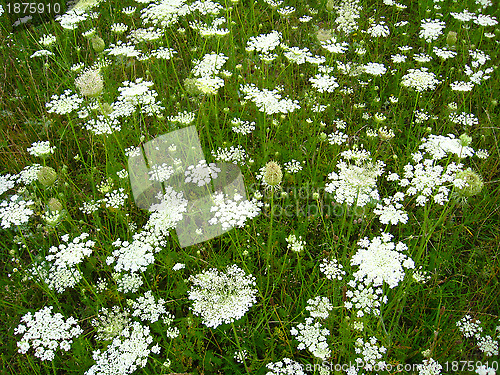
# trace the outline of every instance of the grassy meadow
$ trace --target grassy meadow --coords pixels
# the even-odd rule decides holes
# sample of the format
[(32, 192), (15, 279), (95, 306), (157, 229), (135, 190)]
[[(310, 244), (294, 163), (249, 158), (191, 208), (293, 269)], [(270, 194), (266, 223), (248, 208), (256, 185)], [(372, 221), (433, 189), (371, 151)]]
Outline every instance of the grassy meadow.
[(500, 310), (500, 148), (499, 12), (497, 0), (322, 0), (81, 0), (74, 5), (56, 1), (36, 3), (32, 15), (46, 18), (13, 26), (24, 5), (0, 0), (0, 318), (0, 374), (419, 374), (499, 374)]

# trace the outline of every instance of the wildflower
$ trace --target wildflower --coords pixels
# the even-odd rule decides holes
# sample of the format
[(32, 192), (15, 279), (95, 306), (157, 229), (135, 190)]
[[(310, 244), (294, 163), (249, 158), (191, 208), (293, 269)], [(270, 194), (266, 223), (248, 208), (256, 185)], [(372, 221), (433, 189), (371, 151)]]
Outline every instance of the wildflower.
[(262, 174), (262, 181), (266, 188), (273, 190), (273, 191), (279, 187), (282, 180), (283, 174), (280, 165), (274, 161), (269, 161), (264, 167)]
[(105, 341), (109, 341), (120, 335), (123, 330), (130, 324), (130, 313), (128, 309), (123, 310), (118, 306), (114, 306), (110, 309), (103, 307), (101, 308), (96, 318), (92, 319), (91, 323), (97, 331), (97, 340)]
[(213, 268), (191, 277), (189, 279), (193, 284), (188, 292), (188, 298), (194, 302), (191, 308), (195, 315), (201, 316), (204, 324), (208, 327), (215, 328), (222, 324), (226, 324), (231, 323), (243, 317), (248, 310), (256, 301), (257, 289), (254, 288), (255, 284), (255, 278), (251, 275), (245, 275), (245, 272), (235, 265), (230, 265), (224, 273)]
[(300, 236), (297, 237), (295, 234), (290, 234), (286, 239), (287, 244), (288, 242), (287, 248), (297, 253), (303, 250), (305, 245), (305, 241), (302, 241), (302, 237)]
[(104, 374), (111, 375), (123, 375), (133, 373), (136, 369), (146, 367), (148, 356), (152, 353), (158, 354), (160, 349), (156, 346), (151, 346), (153, 339), (150, 333), (149, 327), (143, 326), (138, 322), (133, 322), (125, 327), (113, 340), (104, 351), (100, 349), (94, 351), (92, 357), (96, 362), (84, 375), (88, 375)]
[(211, 207), (210, 212), (214, 212), (214, 216), (207, 222), (211, 225), (221, 224), (223, 230), (228, 230), (235, 226), (242, 228), (244, 226), (247, 219), (251, 219), (259, 215), (261, 206), (264, 205), (255, 198), (249, 201), (250, 200), (243, 199), (244, 197), (237, 193), (234, 194), (233, 199), (230, 199), (228, 195), (221, 192), (213, 194), (214, 205)]
[(381, 360), (383, 356), (388, 350), (383, 346), (378, 346), (376, 338), (372, 336), (369, 340), (365, 341), (361, 338), (358, 338), (355, 343), (355, 352), (363, 356), (355, 359), (358, 365), (364, 367), (362, 368), (368, 371), (372, 371), (375, 367), (379, 372), (380, 371), (386, 368), (386, 362)]
[(412, 88), (417, 91), (420, 92), (428, 90), (433, 90), (440, 82), (436, 77), (434, 73), (428, 72), (428, 68), (423, 67), (419, 69), (409, 69), (407, 73), (402, 77), (401, 81), (401, 85)]
[(88, 97), (98, 97), (102, 93), (104, 86), (102, 75), (98, 69), (91, 69), (85, 71), (78, 76), (75, 81), (75, 84), (79, 90), (81, 95)]
[(430, 42), (435, 40), (442, 34), (442, 30), (446, 27), (446, 23), (437, 19), (435, 20), (429, 19), (425, 19), (421, 21), (421, 30), (418, 37), (425, 39), (426, 42)]
[(300, 323), (289, 331), (300, 342), (296, 349), (301, 350), (308, 349), (314, 356), (324, 361), (331, 356), (331, 350), (330, 350), (327, 342), (327, 338), (330, 334), (330, 331), (322, 326), (320, 322), (314, 322), (314, 318), (305, 318), (305, 324)]
[(69, 90), (65, 90), (63, 94), (59, 96), (53, 95), (50, 102), (46, 103), (47, 113), (56, 113), (60, 115), (68, 114), (75, 110), (79, 109), (80, 104), (83, 102), (83, 98), (79, 97), (78, 94), (71, 94), (71, 90), (67, 89)]
[(13, 175), (7, 174), (3, 175), (0, 175), (0, 195), (14, 187), (16, 182), (16, 178)]
[(293, 159), (289, 161), (284, 163), (284, 168), (287, 173), (293, 174), (298, 172), (302, 170), (303, 168), (301, 162)]
[(28, 222), (31, 216), (34, 212), (30, 207), (35, 203), (30, 200), (26, 201), (22, 199), (19, 195), (12, 195), (9, 200), (5, 200), (0, 202), (0, 219), (1, 221), (0, 226), (5, 229), (7, 229), (14, 225), (18, 226)]
[(268, 375), (305, 375), (306, 373), (304, 370), (303, 365), (291, 359), (287, 358), (283, 358), (283, 360), (275, 362), (269, 363), (265, 366), (269, 371), (265, 374)]
[(375, 286), (380, 286), (384, 282), (388, 284), (390, 288), (396, 287), (403, 279), (405, 275), (404, 268), (414, 268), (413, 260), (401, 252), (407, 250), (407, 246), (401, 242), (394, 244), (391, 240), (393, 236), (388, 233), (384, 233), (370, 240), (366, 237), (358, 242), (360, 249), (351, 257), (351, 265), (358, 265), (359, 269), (354, 273), (354, 277), (358, 280), (364, 279), (370, 282)]
[(53, 154), (56, 148), (55, 146), (50, 147), (50, 142), (48, 141), (41, 141), (37, 142), (34, 142), (31, 146), (31, 147), (27, 149), (28, 153), (29, 153), (34, 156), (44, 158), (51, 154)]
[(21, 322), (14, 331), (14, 334), (23, 334), (22, 338), (17, 344), (18, 348), (18, 352), (24, 354), (32, 347), (35, 351), (34, 355), (44, 361), (47, 360), (52, 361), (55, 356), (55, 351), (59, 348), (64, 351), (69, 351), (74, 338), (77, 337), (83, 333), (75, 318), (71, 317), (65, 320), (61, 313), (52, 314), (53, 306), (47, 306), (32, 314), (30, 311), (21, 318)]
[(300, 107), (297, 100), (292, 100), (287, 98), (283, 98), (278, 89), (271, 90), (265, 89), (260, 90), (253, 84), (247, 84), (240, 86), (240, 90), (245, 94), (244, 98), (253, 101), (260, 111), (270, 115), (277, 113), (281, 113), (285, 114), (300, 109)]
[(437, 375), (441, 374), (441, 372), (442, 366), (435, 360), (431, 358), (427, 359), (425, 359), (422, 364), (417, 365), (418, 371), (418, 375)]
[(468, 314), (463, 317), (463, 318), (456, 322), (456, 325), (462, 333), (464, 337), (469, 338), (470, 338), (482, 332), (481, 321), (474, 319), (469, 315)]
[(211, 179), (216, 179), (218, 175), (221, 171), (221, 169), (217, 167), (215, 163), (211, 163), (207, 164), (206, 160), (202, 159), (196, 166), (192, 165), (188, 166), (185, 172), (185, 183), (190, 182), (196, 184), (200, 187), (208, 184), (213, 180)]
[(346, 273), (343, 269), (343, 266), (335, 259), (323, 259), (321, 264), (320, 265), (320, 271), (325, 274), (326, 277), (331, 280), (335, 280), (336, 279), (340, 281)]
[(238, 118), (235, 118), (231, 120), (231, 123), (233, 132), (240, 134), (245, 135), (252, 133), (253, 130), (255, 130), (255, 122), (244, 121)]
[(310, 313), (311, 317), (316, 318), (320, 318), (327, 319), (329, 315), (329, 311), (333, 310), (333, 306), (327, 297), (322, 297), (318, 296), (313, 299), (308, 299), (306, 308)]

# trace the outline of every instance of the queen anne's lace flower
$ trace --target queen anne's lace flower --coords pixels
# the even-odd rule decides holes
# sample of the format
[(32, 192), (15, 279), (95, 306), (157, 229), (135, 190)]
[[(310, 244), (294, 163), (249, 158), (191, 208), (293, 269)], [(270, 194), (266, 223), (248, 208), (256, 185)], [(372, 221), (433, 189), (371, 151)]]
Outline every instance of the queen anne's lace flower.
[(216, 193), (214, 196), (214, 206), (211, 207), (210, 212), (214, 212), (214, 216), (208, 222), (212, 225), (221, 224), (223, 230), (227, 230), (235, 226), (240, 228), (244, 226), (247, 219), (251, 219), (257, 216), (260, 212), (261, 205), (263, 204), (255, 199), (250, 200), (243, 199), (244, 197), (239, 194), (235, 194), (231, 200), (229, 196), (222, 193)]
[(412, 88), (417, 91), (421, 92), (429, 90), (433, 90), (440, 82), (436, 77), (434, 73), (428, 71), (428, 68), (424, 67), (418, 69), (409, 69), (407, 73), (401, 78), (401, 85)]
[(225, 273), (219, 271), (215, 269), (211, 269), (190, 277), (189, 279), (193, 284), (188, 294), (188, 299), (193, 300), (193, 305), (191, 309), (195, 315), (201, 316), (204, 324), (208, 327), (215, 328), (220, 325), (231, 323), (243, 317), (248, 310), (256, 301), (257, 289), (254, 288), (255, 284), (255, 278), (251, 275), (245, 275), (245, 272), (235, 265), (230, 265)]
[(403, 279), (405, 275), (404, 268), (414, 268), (414, 263), (410, 258), (401, 252), (407, 250), (407, 246), (401, 242), (394, 244), (391, 240), (393, 236), (388, 233), (383, 233), (382, 235), (374, 238), (371, 241), (366, 237), (359, 241), (358, 244), (361, 248), (351, 257), (351, 265), (358, 265), (359, 269), (354, 273), (354, 277), (358, 280), (364, 279), (370, 282), (375, 286), (379, 286), (386, 282), (391, 289), (397, 286)]
[(29, 221), (30, 217), (35, 212), (30, 207), (35, 203), (30, 200), (26, 201), (17, 195), (12, 195), (9, 200), (5, 200), (0, 203), (0, 226), (5, 229), (7, 229), (13, 226), (21, 225)]
[(58, 313), (52, 314), (53, 306), (47, 306), (38, 311), (33, 314), (29, 312), (21, 318), (21, 324), (14, 330), (14, 334), (22, 334), (23, 336), (17, 344), (19, 353), (25, 353), (32, 347), (35, 351), (34, 355), (42, 360), (47, 360), (52, 361), (55, 356), (55, 351), (59, 348), (65, 351), (69, 351), (74, 338), (78, 336), (84, 332), (77, 323), (76, 319), (72, 317), (64, 320), (62, 314)]
[[(337, 163), (338, 172), (332, 172), (327, 176), (331, 181), (325, 186), (325, 191), (334, 195), (334, 199), (339, 203), (346, 203), (349, 205), (356, 205), (360, 207), (364, 206), (372, 199), (378, 200), (379, 196), (376, 183), (378, 178), (384, 171), (385, 164), (380, 161), (373, 163), (368, 161), (364, 162), (362, 159), (358, 159), (353, 163), (348, 163), (342, 160)], [(344, 157), (350, 155), (346, 153)], [(364, 160), (366, 158), (361, 155)]]
[(104, 351), (99, 350), (95, 350), (92, 356), (96, 363), (90, 369), (85, 372), (85, 375), (120, 375), (131, 374), (139, 368), (145, 367), (150, 353), (158, 354), (161, 349), (157, 346), (151, 346), (153, 339), (150, 333), (149, 327), (142, 326), (139, 322), (134, 322), (122, 330), (119, 336), (115, 337), (112, 342)]
[(324, 361), (328, 359), (331, 355), (331, 350), (330, 350), (327, 342), (327, 338), (330, 334), (330, 331), (322, 326), (320, 322), (315, 322), (313, 318), (305, 318), (305, 324), (300, 323), (289, 331), (300, 342), (296, 349), (301, 350), (308, 349), (314, 356)]
[(201, 160), (196, 166), (192, 165), (188, 166), (185, 172), (185, 182), (188, 183), (188, 182), (196, 184), (201, 187), (210, 183), (212, 179), (216, 179), (221, 169), (217, 167), (215, 163), (206, 164), (206, 160)]
[(56, 113), (60, 115), (68, 114), (74, 111), (79, 109), (80, 105), (84, 100), (77, 94), (71, 94), (71, 90), (64, 90), (64, 93), (59, 96), (53, 95), (50, 102), (46, 103), (47, 113)]
[(284, 360), (267, 364), (266, 367), (269, 371), (265, 375), (305, 375), (306, 373), (304, 370), (303, 365), (291, 359), (287, 358), (282, 358)]

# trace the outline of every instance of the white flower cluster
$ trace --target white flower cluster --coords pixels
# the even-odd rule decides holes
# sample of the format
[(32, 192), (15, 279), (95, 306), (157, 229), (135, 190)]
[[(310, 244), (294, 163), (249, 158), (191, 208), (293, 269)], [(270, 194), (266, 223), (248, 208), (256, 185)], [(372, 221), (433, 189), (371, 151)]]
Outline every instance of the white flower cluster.
[(319, 73), (314, 76), (309, 78), (309, 80), (311, 83), (312, 87), (321, 93), (326, 93), (324, 92), (333, 93), (339, 85), (335, 77), (325, 73)]
[(48, 141), (41, 141), (37, 142), (34, 142), (31, 146), (31, 147), (27, 149), (28, 153), (37, 157), (41, 157), (44, 158), (51, 154), (53, 154), (56, 148), (55, 146), (50, 147), (50, 142)]
[(83, 241), (90, 235), (87, 233), (83, 233), (76, 237), (69, 243), (69, 233), (61, 236), (61, 244), (58, 246), (52, 246), (49, 250), (50, 254), (46, 256), (45, 260), (38, 263), (33, 264), (29, 271), (31, 275), (46, 283), (49, 288), (59, 293), (63, 292), (68, 288), (74, 287), (82, 278), (82, 274), (78, 267), (84, 258), (91, 255), (95, 242), (91, 240)]
[(188, 299), (193, 301), (193, 305), (191, 309), (195, 315), (201, 316), (204, 324), (208, 327), (215, 328), (220, 325), (231, 323), (243, 317), (248, 310), (256, 301), (256, 295), (258, 290), (254, 288), (255, 284), (255, 278), (251, 275), (246, 275), (245, 272), (235, 265), (227, 266), (226, 272), (224, 273), (212, 268), (189, 278), (193, 284), (188, 292)]
[(74, 287), (83, 277), (81, 271), (75, 267), (70, 268), (64, 267), (57, 267), (44, 260), (34, 264), (28, 269), (28, 274), (42, 281), (47, 285), (49, 289), (54, 290), (59, 293), (63, 292), (68, 288)]
[(240, 90), (245, 94), (245, 99), (253, 101), (259, 110), (269, 115), (277, 113), (282, 113), (284, 114), (292, 112), (300, 108), (298, 101), (286, 98), (283, 98), (278, 89), (271, 90), (265, 89), (260, 90), (253, 84), (245, 84), (240, 86)]
[(212, 155), (217, 161), (224, 162), (229, 162), (235, 164), (244, 165), (246, 160), (247, 160), (248, 156), (245, 150), (241, 145), (237, 145), (236, 147), (232, 146), (223, 148), (219, 147), (216, 151), (214, 150), (211, 151)]
[(360, 16), (361, 11), (362, 7), (359, 0), (342, 0), (340, 4), (334, 7), (337, 13), (335, 21), (338, 25), (339, 29), (343, 31), (344, 33), (349, 34), (354, 31), (358, 29), (357, 20)]
[(385, 282), (390, 288), (394, 288), (404, 279), (405, 273), (404, 268), (412, 270), (415, 266), (413, 260), (401, 252), (408, 249), (404, 243), (400, 242), (395, 244), (391, 241), (394, 236), (389, 233), (382, 233), (381, 236), (374, 237), (371, 241), (366, 237), (357, 242), (360, 248), (351, 258), (351, 265), (358, 265), (359, 269), (353, 275), (356, 280), (360, 281), (364, 279), (376, 286), (381, 286)]
[(346, 273), (343, 269), (343, 266), (335, 259), (326, 259), (325, 257), (320, 265), (320, 271), (325, 274), (325, 275), (328, 279), (332, 280), (336, 279), (340, 281)]
[(184, 197), (183, 192), (177, 192), (170, 186), (165, 187), (165, 193), (158, 193), (157, 197), (161, 202), (158, 204), (153, 204), (150, 208), (151, 214), (144, 228), (149, 231), (160, 240), (164, 237), (169, 236), (169, 231), (175, 228), (178, 222), (182, 220), (184, 214), (187, 210), (188, 201)]
[(313, 299), (309, 299), (307, 302), (306, 310), (308, 310), (312, 318), (318, 318), (327, 319), (329, 315), (329, 312), (333, 309), (333, 305), (329, 302), (331, 301), (326, 297), (322, 297), (318, 296)]
[(0, 195), (7, 191), (11, 189), (15, 186), (17, 179), (16, 177), (10, 174), (6, 174), (4, 175), (0, 175)]
[(272, 52), (280, 45), (282, 37), (281, 33), (277, 31), (273, 31), (268, 34), (262, 34), (255, 36), (250, 37), (245, 48), (247, 52), (255, 51), (262, 55), (260, 57), (266, 60), (273, 59)]
[[(153, 323), (162, 318), (164, 325), (170, 325), (174, 318), (172, 314), (165, 309), (165, 301), (162, 297), (156, 301), (150, 289), (149, 291), (145, 292), (143, 296), (139, 296), (136, 300), (131, 303), (132, 316), (138, 317), (143, 321), (148, 321)], [(163, 327), (166, 328), (167, 337), (174, 338), (178, 336), (178, 329), (170, 327)]]
[(434, 73), (428, 71), (428, 68), (424, 67), (418, 69), (409, 69), (407, 73), (401, 78), (401, 85), (407, 87), (412, 88), (417, 91), (421, 92), (429, 90), (434, 90), (440, 82), (436, 77)]
[(194, 77), (185, 81), (186, 85), (193, 87), (193, 91), (203, 94), (216, 94), (218, 89), (224, 86), (224, 80), (217, 75), (224, 64), (227, 61), (228, 57), (221, 53), (218, 54), (214, 53), (210, 53), (205, 55), (201, 60), (195, 60), (193, 69), (190, 71)]
[(331, 355), (331, 350), (330, 350), (327, 342), (327, 338), (330, 334), (330, 331), (322, 326), (320, 322), (315, 322), (313, 317), (309, 317), (305, 319), (305, 324), (299, 323), (296, 327), (291, 329), (290, 332), (299, 341), (298, 350), (303, 350), (307, 349), (316, 357), (324, 361), (328, 359)]
[(456, 324), (463, 336), (469, 338), (479, 334), (483, 331), (483, 327), (481, 327), (481, 321), (474, 319), (469, 315), (465, 315), (462, 319), (459, 320)]
[(437, 39), (441, 34), (446, 25), (444, 21), (441, 21), (437, 19), (434, 20), (430, 19), (421, 20), (421, 30), (419, 34), (419, 37), (424, 39), (428, 43), (433, 41)]
[(109, 265), (115, 262), (114, 268), (116, 272), (144, 272), (148, 266), (154, 262), (154, 254), (158, 253), (165, 244), (165, 240), (154, 235), (150, 231), (144, 230), (134, 234), (132, 242), (124, 241), (118, 239), (111, 244), (116, 247), (111, 256), (106, 259), (106, 263)]
[(441, 372), (442, 366), (435, 360), (431, 358), (427, 359), (425, 359), (421, 365), (420, 363), (417, 367), (418, 371), (418, 375), (437, 375), (441, 374)]
[(117, 88), (120, 94), (115, 102), (112, 104), (113, 110), (108, 116), (112, 119), (124, 116), (129, 116), (139, 107), (144, 114), (148, 116), (160, 114), (165, 108), (160, 105), (156, 100), (158, 93), (150, 87), (154, 84), (152, 81), (146, 81), (142, 78), (137, 78), (134, 82), (126, 81), (122, 82), (122, 87)]
[(307, 62), (313, 64), (318, 65), (323, 64), (327, 59), (323, 56), (313, 56), (308, 48), (290, 47), (284, 44), (280, 44), (283, 49), (285, 58), (289, 61), (295, 63), (299, 65)]
[(97, 331), (97, 340), (106, 341), (112, 340), (119, 335), (130, 323), (130, 314), (128, 309), (123, 310), (118, 306), (114, 306), (110, 309), (103, 307), (101, 308), (96, 318), (92, 319), (91, 323)]
[(84, 241), (89, 237), (89, 233), (82, 233), (81, 235), (76, 237), (69, 243), (69, 233), (61, 236), (62, 243), (58, 246), (52, 246), (49, 250), (50, 254), (46, 256), (46, 260), (53, 263), (54, 266), (61, 268), (71, 268), (81, 263), (85, 257), (91, 256), (95, 242), (91, 240)]
[(289, 358), (284, 358), (280, 361), (274, 362), (266, 364), (266, 367), (269, 371), (265, 375), (306, 375), (306, 372), (304, 370), (303, 365)]
[(298, 172), (302, 170), (303, 169), (302, 164), (302, 163), (296, 160), (293, 159), (289, 161), (284, 163), (284, 168), (287, 173), (293, 174)]
[(457, 155), (461, 160), (474, 155), (474, 149), (469, 146), (463, 144), (462, 140), (457, 138), (452, 134), (448, 134), (448, 136), (436, 135), (432, 134), (427, 138), (422, 138), (422, 144), (418, 147), (434, 159), (439, 160), (451, 154)]
[(160, 348), (158, 345), (152, 346), (153, 338), (150, 334), (150, 329), (141, 325), (139, 322), (133, 322), (132, 324), (123, 329), (119, 336), (114, 338), (111, 344), (108, 345), (105, 351), (97, 350), (93, 352), (93, 359), (97, 362), (90, 369), (85, 372), (85, 375), (121, 375), (130, 374), (138, 369), (146, 366), (149, 354), (152, 353), (159, 354)]
[[(498, 356), (499, 352), (499, 341), (494, 339), (491, 335), (482, 335), (483, 329), (481, 325), (481, 321), (474, 319), (469, 315), (467, 314), (460, 320), (456, 322), (456, 326), (458, 327), (462, 334), (466, 338), (470, 338), (475, 337), (478, 348), (488, 357), (493, 356)], [(498, 332), (500, 332), (500, 325), (496, 329), (496, 334), (498, 339)]]
[(58, 313), (52, 314), (53, 306), (48, 306), (37, 311), (34, 315), (30, 312), (26, 314), (21, 318), (21, 322), (14, 331), (14, 334), (22, 334), (23, 336), (17, 344), (19, 353), (25, 354), (31, 347), (35, 350), (34, 355), (42, 360), (47, 360), (52, 361), (55, 356), (55, 352), (57, 348), (65, 351), (69, 351), (74, 338), (83, 333), (75, 318), (71, 317), (65, 320), (62, 314)]
[[(335, 201), (341, 204), (345, 203), (348, 205), (355, 205), (359, 207), (363, 207), (371, 200), (379, 200), (379, 194), (377, 188), (377, 178), (383, 174), (385, 165), (381, 160), (374, 163), (370, 161), (364, 161), (365, 156), (358, 156), (353, 163), (349, 163), (341, 159), (337, 164), (338, 172), (332, 172), (327, 176), (332, 181), (326, 184), (325, 191), (334, 195)], [(345, 158), (348, 155), (343, 152)], [(370, 156), (368, 152), (366, 157)]]
[(216, 179), (221, 170), (215, 163), (209, 163), (208, 165), (205, 159), (199, 161), (197, 165), (192, 165), (188, 166), (184, 173), (185, 175), (185, 181), (186, 183), (190, 182), (200, 187), (208, 184), (213, 180), (211, 179)]
[(383, 295), (383, 291), (381, 287), (373, 288), (372, 283), (367, 280), (361, 281), (357, 283), (355, 280), (349, 280), (348, 285), (351, 289), (347, 289), (346, 295), (349, 301), (344, 302), (344, 306), (348, 309), (353, 309), (354, 307), (357, 311), (357, 317), (361, 318), (366, 314), (378, 316), (380, 315), (380, 306), (388, 302), (387, 296)]
[(348, 137), (346, 134), (339, 130), (336, 130), (335, 132), (328, 135), (327, 139), (329, 144), (332, 145), (341, 145), (345, 143), (347, 141)]
[(174, 116), (170, 116), (166, 118), (173, 123), (178, 123), (182, 125), (187, 125), (191, 124), (194, 120), (195, 119), (195, 115), (193, 112), (183, 111)]
[(373, 211), (374, 214), (379, 216), (380, 223), (387, 225), (388, 224), (396, 225), (400, 223), (406, 224), (408, 220), (408, 215), (399, 201), (402, 201), (404, 198), (404, 193), (398, 192), (391, 198), (383, 198), (383, 205), (378, 203), (376, 207)]
[(117, 286), (117, 290), (122, 293), (133, 293), (137, 292), (144, 282), (143, 281), (141, 274), (132, 272), (130, 273), (118, 273), (116, 272), (112, 274), (113, 278), (116, 282)]
[(68, 114), (79, 108), (81, 103), (83, 103), (83, 98), (76, 94), (71, 95), (72, 91), (68, 89), (64, 91), (64, 93), (59, 96), (55, 95), (51, 96), (52, 101), (46, 103), (47, 113), (56, 113), (60, 115)]
[(453, 112), (449, 114), (449, 119), (451, 122), (465, 126), (471, 126), (480, 124), (478, 119), (475, 115), (471, 113), (461, 112), (459, 113)]
[(291, 234), (285, 239), (287, 243), (287, 248), (292, 250), (293, 251), (298, 253), (302, 251), (303, 250), (306, 243), (303, 241), (301, 236), (298, 236), (298, 239), (295, 234)]
[(382, 361), (383, 356), (388, 350), (383, 346), (378, 346), (376, 338), (372, 336), (369, 340), (365, 342), (362, 338), (358, 338), (355, 343), (356, 345), (355, 352), (362, 355), (362, 358), (356, 358), (357, 365), (362, 365), (364, 370), (371, 371), (375, 368), (378, 371), (382, 371), (386, 366), (385, 361)]
[(174, 174), (174, 170), (172, 166), (166, 163), (164, 163), (159, 165), (157, 164), (152, 165), (149, 171), (148, 172), (149, 176), (149, 180), (161, 182), (165, 182), (166, 181)]
[(251, 122), (242, 120), (239, 118), (235, 118), (231, 120), (231, 123), (233, 132), (240, 134), (245, 135), (252, 133), (253, 130), (255, 130), (255, 122)]
[(192, 74), (197, 77), (212, 76), (217, 75), (220, 71), (222, 67), (228, 59), (228, 57), (221, 53), (218, 54), (213, 52), (209, 54), (205, 54), (201, 60), (193, 60), (193, 64), (194, 66), (191, 71)]
[(15, 226), (21, 225), (28, 222), (31, 216), (35, 212), (30, 207), (35, 203), (31, 200), (27, 200), (22, 199), (19, 195), (13, 195), (8, 199), (0, 202), (0, 226), (5, 229)]
[(165, 1), (153, 2), (147, 7), (141, 10), (141, 17), (144, 24), (151, 24), (165, 28), (170, 26), (176, 23), (180, 16), (188, 15), (189, 9), (185, 0), (177, 0), (175, 1)]
[(43, 167), (39, 164), (34, 163), (36, 164), (29, 165), (23, 168), (23, 170), (19, 172), (17, 176), (18, 178), (18, 182), (23, 184), (28, 185), (38, 180), (38, 173), (42, 168)]
[(118, 190), (114, 190), (105, 194), (105, 197), (98, 201), (104, 203), (105, 207), (110, 208), (118, 209), (124, 206), (125, 202), (128, 197), (128, 194), (124, 193), (124, 188), (119, 188)]
[(254, 198), (251, 200), (242, 199), (245, 198), (236, 192), (231, 200), (227, 194), (220, 192), (213, 195), (214, 206), (211, 207), (210, 212), (214, 212), (214, 216), (207, 222), (212, 225), (220, 224), (223, 230), (227, 230), (235, 226), (240, 228), (244, 226), (247, 219), (251, 219), (259, 215), (263, 203)]
[(413, 159), (418, 161), (415, 165), (409, 164), (405, 165), (403, 177), (399, 182), (400, 187), (407, 187), (406, 194), (411, 196), (416, 195), (416, 205), (424, 206), (431, 196), (435, 203), (442, 205), (449, 200), (449, 196), (453, 185), (463, 186), (463, 182), (456, 179), (457, 173), (463, 169), (463, 165), (452, 162), (447, 165), (446, 168), (436, 164), (436, 161), (432, 159), (424, 159), (421, 164), (422, 155), (416, 152)]

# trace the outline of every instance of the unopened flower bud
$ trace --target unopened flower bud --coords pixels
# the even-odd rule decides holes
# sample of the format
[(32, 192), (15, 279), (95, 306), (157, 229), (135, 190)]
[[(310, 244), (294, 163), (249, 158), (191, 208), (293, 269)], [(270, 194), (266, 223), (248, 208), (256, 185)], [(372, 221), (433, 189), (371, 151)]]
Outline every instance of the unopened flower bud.
[(472, 141), (472, 137), (471, 137), (464, 133), (459, 137), (461, 145), (464, 147), (466, 147), (470, 145)]
[(51, 211), (61, 211), (63, 208), (63, 206), (59, 199), (55, 198), (51, 198), (48, 203), (48, 207), (50, 210)]
[(57, 178), (57, 174), (55, 170), (53, 168), (45, 166), (40, 169), (37, 174), (38, 180), (41, 184), (48, 187), (49, 186), (53, 185)]
[(103, 39), (101, 37), (97, 36), (93, 36), (91, 39), (92, 48), (98, 53), (102, 52), (103, 51), (105, 47), (105, 43)]
[(467, 169), (457, 173), (456, 178), (464, 181), (466, 185), (461, 188), (457, 189), (457, 194), (461, 197), (468, 197), (476, 195), (480, 193), (484, 185), (482, 178), (478, 173), (474, 172), (471, 168), (467, 168)]
[(272, 189), (277, 188), (281, 182), (282, 180), (283, 174), (280, 165), (274, 161), (269, 161), (265, 166), (263, 176), (263, 182)]
[(447, 35), (446, 41), (449, 46), (455, 46), (457, 41), (457, 33), (453, 31), (449, 31)]

